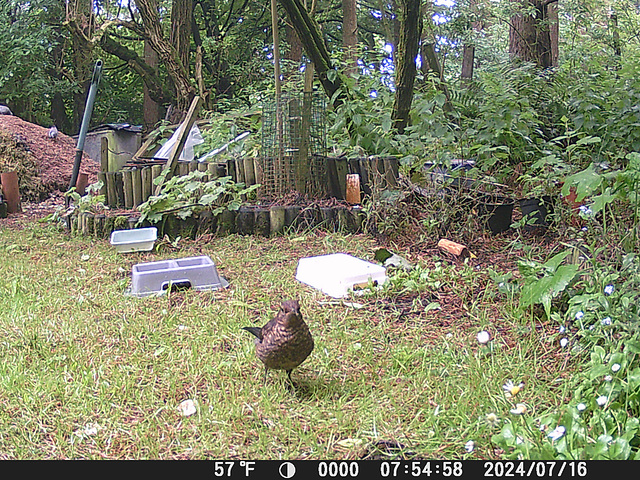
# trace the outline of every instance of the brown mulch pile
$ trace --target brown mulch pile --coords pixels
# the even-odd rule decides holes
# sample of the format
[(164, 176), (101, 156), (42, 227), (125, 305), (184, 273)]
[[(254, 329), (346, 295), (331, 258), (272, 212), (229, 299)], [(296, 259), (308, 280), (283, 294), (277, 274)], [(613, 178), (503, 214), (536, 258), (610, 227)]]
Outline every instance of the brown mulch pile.
[[(67, 191), (72, 174), (76, 149), (76, 140), (60, 132), (56, 139), (48, 138), (48, 128), (25, 121), (16, 116), (0, 115), (0, 172), (16, 171), (18, 175), (21, 199), (29, 201), (38, 201), (46, 199), (50, 194), (58, 190)], [(85, 154), (81, 164), (80, 173), (87, 173), (89, 184), (96, 182), (99, 165)]]

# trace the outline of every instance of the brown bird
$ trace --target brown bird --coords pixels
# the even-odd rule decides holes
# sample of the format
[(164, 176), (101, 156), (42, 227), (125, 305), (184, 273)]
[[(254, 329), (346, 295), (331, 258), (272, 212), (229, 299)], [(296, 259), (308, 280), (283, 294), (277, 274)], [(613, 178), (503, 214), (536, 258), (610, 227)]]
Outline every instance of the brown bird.
[(291, 371), (303, 362), (313, 350), (314, 342), (310, 331), (302, 317), (298, 300), (283, 301), (277, 315), (262, 327), (242, 327), (255, 336), (255, 347), (257, 356), (265, 366), (264, 382), (269, 369), (285, 370), (291, 382)]

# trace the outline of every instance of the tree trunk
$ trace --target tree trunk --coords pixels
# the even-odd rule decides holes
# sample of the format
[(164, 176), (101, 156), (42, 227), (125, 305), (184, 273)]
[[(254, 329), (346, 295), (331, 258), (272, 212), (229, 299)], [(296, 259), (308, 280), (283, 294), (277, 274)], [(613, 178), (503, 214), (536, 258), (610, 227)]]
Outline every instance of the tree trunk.
[(344, 72), (349, 75), (357, 73), (357, 49), (358, 43), (357, 32), (358, 28), (356, 10), (356, 0), (342, 0), (343, 16), (343, 21), (342, 28), (343, 38), (344, 58), (346, 67)]
[[(461, 80), (466, 81), (472, 80), (473, 76), (475, 57), (475, 43), (472, 38), (467, 38), (463, 47), (463, 53), (461, 73)], [(477, 20), (470, 23), (469, 36), (470, 37), (483, 29), (482, 21)], [(470, 0), (469, 7), (472, 14), (478, 15), (477, 0)]]
[(463, 48), (463, 53), (461, 73), (461, 79), (467, 81), (472, 79), (473, 75), (475, 56), (475, 45), (472, 43), (466, 43)]
[(192, 22), (193, 4), (192, 0), (173, 0), (171, 12), (171, 33), (169, 41), (176, 49), (178, 57), (189, 75), (189, 67), (190, 63), (189, 58), (192, 27)]
[(400, 27), (398, 43), (395, 58), (395, 66), (396, 70), (395, 81), (396, 88), (392, 116), (395, 129), (402, 134), (409, 121), (409, 112), (412, 104), (414, 83), (416, 71), (416, 64), (415, 60), (418, 52), (418, 46), (422, 30), (422, 17), (421, 0), (399, 0), (400, 11), (399, 16), (399, 23)]
[(68, 17), (76, 26), (71, 29), (72, 61), (74, 68), (74, 79), (79, 88), (73, 93), (73, 103), (72, 132), (76, 134), (79, 130), (85, 108), (86, 100), (92, 74), (93, 49), (92, 44), (86, 40), (91, 37), (94, 24), (94, 19), (92, 11), (92, 4), (91, 0), (78, 0), (68, 4), (69, 12)]
[(153, 49), (158, 53), (159, 59), (164, 65), (172, 81), (175, 91), (176, 107), (170, 121), (177, 123), (181, 120), (188, 110), (192, 100), (195, 95), (195, 87), (192, 85), (185, 66), (179, 58), (179, 53), (176, 47), (164, 38), (159, 17), (157, 0), (135, 0), (137, 5), (142, 19), (146, 37)]
[[(148, 86), (144, 82), (143, 93), (143, 107), (144, 131), (147, 133), (153, 130), (158, 122), (162, 118), (160, 104), (155, 101), (150, 95)], [(158, 64), (158, 56), (151, 46), (148, 41), (144, 41), (144, 59), (146, 64), (151, 68), (155, 70)]]
[(559, 27), (558, 6), (557, 2), (548, 5), (548, 15), (550, 30), (551, 56), (551, 62), (553, 67), (557, 67), (559, 59)]
[(511, 0), (520, 3), (523, 9), (533, 7), (535, 15), (525, 14), (516, 15), (512, 17), (509, 32), (509, 53), (512, 58), (517, 58), (523, 61), (535, 63), (540, 68), (544, 69), (552, 66), (552, 56), (548, 9), (551, 3), (557, 2), (557, 0)]
[(286, 42), (289, 48), (284, 56), (284, 58), (298, 64), (302, 63), (302, 50), (303, 52), (302, 44), (294, 28), (288, 24), (285, 24), (285, 32)]
[(287, 14), (288, 18), (299, 37), (306, 53), (314, 64), (319, 80), (325, 92), (329, 98), (333, 100), (333, 106), (336, 108), (343, 104), (347, 98), (347, 94), (342, 81), (332, 62), (321, 32), (320, 28), (315, 19), (310, 16), (307, 10), (302, 4), (300, 0), (279, 0)]

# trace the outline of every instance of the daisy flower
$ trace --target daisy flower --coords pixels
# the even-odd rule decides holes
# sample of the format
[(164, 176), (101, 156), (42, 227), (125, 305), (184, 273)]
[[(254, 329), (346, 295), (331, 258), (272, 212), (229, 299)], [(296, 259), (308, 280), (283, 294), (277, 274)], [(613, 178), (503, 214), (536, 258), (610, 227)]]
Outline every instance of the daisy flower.
[(555, 441), (559, 439), (566, 433), (566, 429), (564, 426), (560, 425), (547, 435), (553, 441)]
[(611, 368), (611, 369), (614, 373), (620, 370), (621, 366), (620, 364), (616, 363), (614, 363)]
[(475, 444), (473, 440), (468, 440), (470, 441), (466, 442), (464, 447), (466, 452), (469, 453), (473, 452), (474, 448), (475, 448)]
[(603, 406), (607, 403), (608, 399), (608, 397), (604, 395), (600, 395), (596, 400), (597, 404), (602, 407)]
[(499, 419), (497, 415), (495, 413), (491, 412), (492, 413), (488, 413), (485, 417), (485, 420), (490, 427), (497, 427), (499, 424)]
[(562, 348), (566, 347), (568, 343), (568, 339), (567, 338), (563, 338), (560, 340), (560, 344)]
[(505, 390), (507, 398), (517, 395), (524, 387), (524, 382), (520, 382), (520, 383), (516, 385), (510, 380), (509, 380), (502, 386), (503, 390)]
[(490, 336), (489, 332), (485, 331), (482, 331), (477, 334), (477, 340), (479, 344), (484, 345), (488, 343), (491, 337)]
[(607, 317), (601, 320), (601, 325), (606, 326), (607, 326), (611, 325), (612, 321), (610, 317)]
[(514, 408), (510, 410), (510, 413), (516, 415), (521, 415), (527, 412), (527, 406), (521, 403), (517, 403)]
[(613, 293), (615, 288), (613, 284), (609, 284), (605, 286), (604, 290), (604, 294), (608, 296), (612, 294)]
[(575, 319), (578, 320), (582, 319), (584, 316), (584, 312), (580, 311), (578, 311), (575, 315)]
[(578, 411), (579, 412), (583, 412), (587, 408), (586, 404), (582, 403), (579, 403), (576, 407), (576, 408)]

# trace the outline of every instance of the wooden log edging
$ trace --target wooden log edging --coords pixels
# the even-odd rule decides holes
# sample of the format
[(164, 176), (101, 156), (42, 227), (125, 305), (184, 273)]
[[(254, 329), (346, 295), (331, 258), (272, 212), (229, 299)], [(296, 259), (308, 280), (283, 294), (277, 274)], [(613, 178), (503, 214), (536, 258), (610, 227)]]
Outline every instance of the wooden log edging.
[[(343, 206), (324, 207), (312, 206), (276, 206), (269, 207), (242, 206), (238, 211), (225, 210), (221, 215), (213, 216), (209, 211), (203, 212), (196, 217), (192, 217), (182, 220), (174, 216), (168, 216), (163, 222), (154, 225), (158, 228), (158, 236), (192, 238), (205, 233), (221, 236), (233, 234), (269, 237), (285, 233), (290, 230), (320, 229), (325, 231), (351, 233), (362, 233), (365, 214), (360, 206), (347, 207)], [(67, 230), (73, 235), (89, 236), (108, 239), (113, 231), (153, 226), (149, 223), (139, 226), (139, 213), (133, 212), (110, 215), (104, 213), (96, 214), (88, 212), (80, 212), (76, 210), (64, 219)]]

